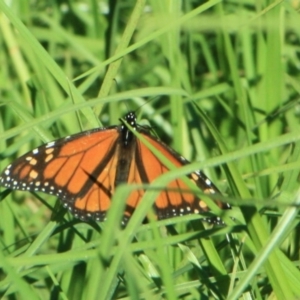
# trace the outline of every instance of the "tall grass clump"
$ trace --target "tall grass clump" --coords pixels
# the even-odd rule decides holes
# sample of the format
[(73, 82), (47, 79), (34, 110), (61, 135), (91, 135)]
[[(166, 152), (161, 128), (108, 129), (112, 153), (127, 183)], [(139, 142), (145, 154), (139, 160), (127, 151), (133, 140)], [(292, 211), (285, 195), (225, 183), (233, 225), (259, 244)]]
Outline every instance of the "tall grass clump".
[[(189, 160), (191, 164), (162, 176), (162, 183), (196, 170), (203, 170), (221, 191), (220, 200), (231, 204), (232, 209), (224, 212), (212, 205), (212, 211), (224, 220), (226, 226), (212, 226), (200, 220), (204, 217), (193, 215), (161, 221), (152, 220), (149, 209), (156, 193), (157, 181), (150, 185), (139, 207), (125, 229), (118, 228), (122, 213), (118, 205), (134, 187), (123, 185), (116, 189), (106, 223), (81, 222), (68, 214), (54, 197), (40, 193), (12, 192), (1, 187), (0, 205), (1, 269), (0, 294), (3, 299), (300, 299), (299, 247), (300, 243), (298, 206), (300, 201), (299, 179), (300, 73), (300, 1), (259, 1), (156, 1), (152, 0), (120, 1), (0, 1), (0, 145), (1, 169), (21, 155), (45, 142), (93, 128), (119, 124), (119, 119), (130, 110), (136, 111), (141, 125), (150, 125), (157, 136)], [(144, 225), (142, 221), (148, 212), (151, 221)]]

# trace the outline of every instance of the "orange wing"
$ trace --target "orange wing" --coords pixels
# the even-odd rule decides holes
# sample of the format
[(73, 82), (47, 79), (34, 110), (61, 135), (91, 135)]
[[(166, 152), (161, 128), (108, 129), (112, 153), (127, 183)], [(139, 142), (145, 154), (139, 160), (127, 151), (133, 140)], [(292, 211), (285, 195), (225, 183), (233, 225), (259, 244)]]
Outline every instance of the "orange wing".
[(39, 191), (55, 195), (62, 200), (63, 204), (77, 217), (82, 219), (91, 218), (101, 221), (105, 219), (105, 213), (109, 207), (111, 196), (114, 191), (115, 171), (117, 159), (115, 154), (115, 150), (119, 136), (118, 127), (104, 129), (99, 129), (85, 132), (51, 142), (35, 149), (19, 158), (7, 167), (0, 176), (0, 184), (5, 187), (18, 190)]
[[(158, 219), (164, 219), (187, 214), (208, 212), (209, 209), (205, 201), (188, 191), (189, 187), (179, 178), (170, 182), (159, 195), (155, 202), (155, 208)], [(141, 142), (137, 140), (135, 155), (132, 161), (128, 179), (128, 183), (151, 183), (155, 179), (170, 170)], [(175, 166), (179, 167), (190, 163), (172, 149), (143, 130), (143, 137), (150, 143)], [(211, 194), (220, 193), (210, 180), (200, 171), (194, 172), (189, 175), (190, 180), (206, 194)], [(145, 191), (138, 190), (131, 193), (127, 203), (127, 214), (130, 218), (130, 214), (138, 204)], [(214, 218), (207, 218), (206, 221), (218, 224), (223, 223), (219, 217)], [(223, 209), (229, 209), (230, 205), (217, 200), (218, 206)]]

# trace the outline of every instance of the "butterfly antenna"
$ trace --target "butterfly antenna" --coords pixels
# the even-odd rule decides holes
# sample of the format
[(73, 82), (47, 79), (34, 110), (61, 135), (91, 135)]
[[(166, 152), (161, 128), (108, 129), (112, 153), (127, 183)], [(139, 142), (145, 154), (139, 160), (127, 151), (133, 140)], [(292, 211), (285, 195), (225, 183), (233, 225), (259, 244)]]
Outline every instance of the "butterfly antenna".
[(156, 101), (159, 97), (160, 96), (157, 96), (153, 97), (147, 100), (145, 100), (145, 102), (138, 107), (135, 111), (136, 114), (142, 107), (143, 107), (153, 101)]

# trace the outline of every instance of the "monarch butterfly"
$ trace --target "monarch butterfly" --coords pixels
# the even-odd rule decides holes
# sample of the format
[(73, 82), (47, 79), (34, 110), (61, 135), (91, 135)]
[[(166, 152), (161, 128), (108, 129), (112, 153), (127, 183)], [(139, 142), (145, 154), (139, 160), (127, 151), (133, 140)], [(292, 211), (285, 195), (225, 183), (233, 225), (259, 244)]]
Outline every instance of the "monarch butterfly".
[[(68, 210), (76, 217), (84, 221), (91, 219), (98, 221), (104, 221), (108, 210), (111, 204), (111, 198), (117, 186), (121, 183), (149, 183), (169, 169), (126, 127), (127, 122), (133, 129), (137, 131), (161, 153), (177, 167), (183, 166), (189, 162), (150, 133), (150, 127), (140, 126), (136, 124), (136, 116), (134, 112), (129, 112), (120, 125), (94, 129), (56, 140), (43, 145), (20, 157), (6, 167), (0, 176), (0, 185), (15, 190), (40, 191), (57, 196)], [(161, 191), (154, 205), (158, 220), (185, 214), (206, 212), (210, 210), (203, 200), (191, 193), (187, 193), (188, 186), (179, 178), (169, 183), (168, 187)], [(220, 193), (213, 184), (201, 171), (189, 174), (190, 180), (208, 194)], [(122, 223), (125, 225), (144, 194), (145, 190), (134, 190), (127, 200)], [(211, 218), (206, 220), (216, 224), (222, 224), (221, 218)], [(224, 209), (231, 207), (227, 204), (217, 201), (218, 206)]]

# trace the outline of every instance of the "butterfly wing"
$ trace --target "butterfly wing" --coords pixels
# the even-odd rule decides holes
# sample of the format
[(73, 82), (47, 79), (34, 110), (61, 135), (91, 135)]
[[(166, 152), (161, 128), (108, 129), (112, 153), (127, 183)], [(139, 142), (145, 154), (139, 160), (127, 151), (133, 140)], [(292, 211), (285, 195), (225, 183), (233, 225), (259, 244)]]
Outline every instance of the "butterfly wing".
[(64, 205), (77, 217), (82, 219), (91, 218), (101, 221), (105, 218), (105, 214), (110, 205), (110, 200), (114, 190), (115, 173), (117, 161), (115, 150), (119, 136), (119, 127), (115, 126), (107, 129), (97, 129), (81, 133), (71, 136), (43, 145), (20, 157), (7, 167), (0, 176), (0, 184), (5, 187), (16, 190), (39, 191), (54, 195), (61, 199)]
[[(188, 192), (189, 188), (182, 179), (177, 179), (170, 182), (159, 195), (155, 202), (155, 207), (158, 219), (164, 219), (186, 214), (208, 212), (209, 208), (206, 203), (202, 199), (190, 192)], [(136, 146), (136, 153), (132, 163), (130, 174), (128, 181), (130, 183), (150, 183), (158, 177), (169, 170), (142, 142), (138, 140)], [(172, 149), (146, 131), (143, 131), (143, 137), (158, 151), (176, 167), (180, 167), (190, 163)], [(192, 183), (199, 187), (205, 194), (221, 194), (216, 187), (202, 172), (198, 171), (188, 175)], [(131, 195), (127, 203), (128, 207), (136, 207), (144, 191), (134, 191)], [(223, 209), (228, 209), (231, 205), (216, 200), (217, 205)], [(223, 222), (217, 217), (215, 218), (208, 218), (207, 221), (218, 224)]]

